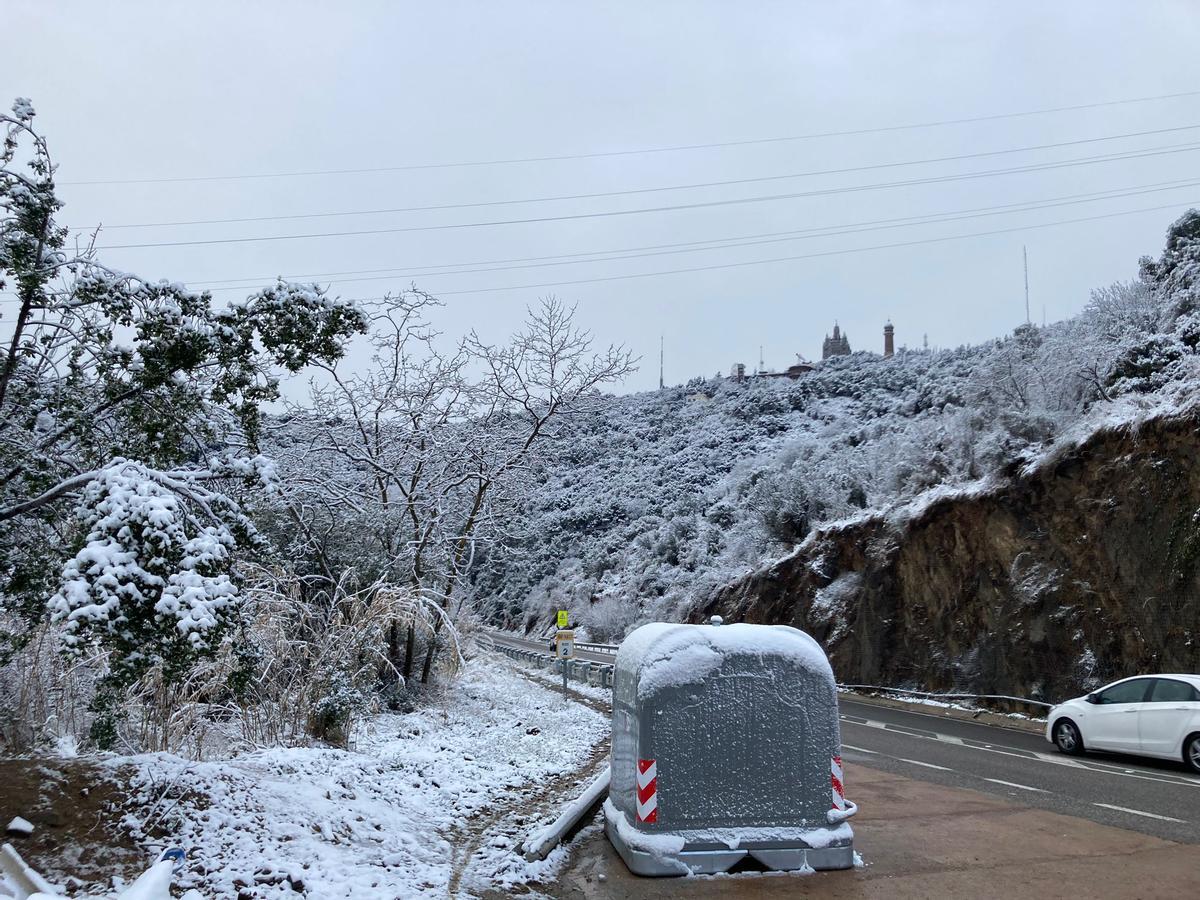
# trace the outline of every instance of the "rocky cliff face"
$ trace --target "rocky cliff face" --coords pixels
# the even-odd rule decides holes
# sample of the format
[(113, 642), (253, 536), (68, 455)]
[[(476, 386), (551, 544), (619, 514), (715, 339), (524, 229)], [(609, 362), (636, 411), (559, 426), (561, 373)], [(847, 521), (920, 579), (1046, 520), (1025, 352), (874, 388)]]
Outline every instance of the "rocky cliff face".
[(816, 532), (793, 554), (720, 590), (696, 615), (718, 613), (732, 620), (791, 624), (811, 633), (826, 647), (841, 681), (1038, 696), (1053, 700), (1075, 695), (1106, 680), (1146, 671), (1200, 671), (1200, 418), (1157, 419), (1134, 431), (1127, 428), (1103, 431), (1030, 472), (1013, 472), (987, 489), (949, 493), (889, 514), (874, 515)]

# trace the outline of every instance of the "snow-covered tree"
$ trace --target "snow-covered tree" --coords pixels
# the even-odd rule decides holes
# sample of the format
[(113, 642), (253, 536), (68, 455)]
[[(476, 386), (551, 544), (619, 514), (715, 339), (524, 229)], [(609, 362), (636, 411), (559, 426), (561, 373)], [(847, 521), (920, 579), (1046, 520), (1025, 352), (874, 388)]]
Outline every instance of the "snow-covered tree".
[(1163, 254), (1156, 260), (1145, 256), (1140, 261), (1140, 279), (1163, 300), (1168, 302), (1167, 315), (1171, 320), (1200, 308), (1200, 211), (1191, 208), (1168, 228)]
[[(328, 581), (339, 565), (352, 563), (365, 574), (403, 584), (443, 612), (433, 618), (420, 678), (428, 681), (441, 629), (466, 603), (468, 574), (505, 531), (503, 512), (512, 508), (527, 477), (533, 452), (563, 414), (577, 410), (601, 386), (623, 377), (633, 366), (628, 352), (617, 346), (593, 352), (591, 336), (574, 326), (572, 309), (552, 297), (530, 311), (524, 328), (503, 345), (488, 344), (473, 332), (446, 349), (428, 318), (441, 305), (429, 295), (414, 290), (386, 301), (373, 318), (375, 357), (367, 372), (345, 373), (328, 364), (326, 383), (314, 386), (308, 406), (294, 408), (285, 424), (271, 433), (286, 485), (281, 497), (306, 554)], [(406, 678), (413, 674), (416, 633), (409, 625), (400, 669)]]
[(11, 115), (0, 116), (5, 135), (0, 161), (0, 276), (9, 335), (0, 357), (0, 625), (0, 654), (18, 645), (28, 624), (47, 615), (47, 601), (71, 648), (96, 643), (109, 652), (115, 678), (126, 678), (159, 660), (178, 667), (210, 644), (232, 608), (237, 582), (231, 568), (234, 552), (254, 541), (254, 531), (237, 498), (249, 486), (273, 485), (271, 466), (256, 453), (261, 403), (278, 398), (278, 374), (339, 357), (345, 337), (366, 327), (357, 307), (329, 297), (319, 287), (278, 283), (226, 308), (215, 308), (210, 296), (167, 282), (152, 282), (103, 266), (93, 249), (68, 254), (54, 186), (55, 167), (28, 100), (17, 100)]

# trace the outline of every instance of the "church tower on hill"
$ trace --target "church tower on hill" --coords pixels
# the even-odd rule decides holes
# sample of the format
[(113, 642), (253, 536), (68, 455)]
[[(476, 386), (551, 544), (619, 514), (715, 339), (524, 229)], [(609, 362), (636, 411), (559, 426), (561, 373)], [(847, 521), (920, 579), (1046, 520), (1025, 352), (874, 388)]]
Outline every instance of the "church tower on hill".
[(828, 359), (833, 356), (849, 355), (851, 351), (847, 335), (841, 332), (839, 325), (836, 322), (833, 331), (832, 338), (827, 334), (823, 343), (823, 348), (822, 359)]

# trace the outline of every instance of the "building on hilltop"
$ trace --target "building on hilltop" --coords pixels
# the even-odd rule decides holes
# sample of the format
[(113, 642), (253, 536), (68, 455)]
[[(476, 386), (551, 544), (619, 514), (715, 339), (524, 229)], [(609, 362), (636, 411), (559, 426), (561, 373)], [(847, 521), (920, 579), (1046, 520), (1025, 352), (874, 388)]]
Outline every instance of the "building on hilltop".
[(842, 333), (839, 325), (835, 322), (832, 338), (827, 334), (823, 342), (822, 359), (825, 360), (834, 356), (849, 355), (851, 350), (847, 334)]
[(813, 370), (813, 365), (805, 359), (800, 354), (796, 354), (797, 362), (780, 371), (774, 371), (761, 368), (749, 374), (744, 363), (733, 363), (730, 374), (730, 380), (739, 383), (751, 378), (788, 378), (794, 380)]
[[(744, 363), (734, 363), (730, 370), (729, 381), (740, 383), (753, 379), (768, 378), (786, 378), (795, 380), (814, 370), (814, 364), (805, 359), (802, 355), (796, 353), (796, 362), (783, 370), (775, 371), (767, 369), (761, 358), (761, 349), (759, 368), (751, 372)], [(847, 334), (840, 329), (840, 325), (836, 323), (831, 336), (827, 334), (824, 339), (822, 351), (822, 360), (827, 360), (832, 357), (848, 355), (852, 352)], [(882, 356), (886, 359), (895, 355), (894, 336), (894, 325), (888, 320), (883, 328), (884, 344)]]

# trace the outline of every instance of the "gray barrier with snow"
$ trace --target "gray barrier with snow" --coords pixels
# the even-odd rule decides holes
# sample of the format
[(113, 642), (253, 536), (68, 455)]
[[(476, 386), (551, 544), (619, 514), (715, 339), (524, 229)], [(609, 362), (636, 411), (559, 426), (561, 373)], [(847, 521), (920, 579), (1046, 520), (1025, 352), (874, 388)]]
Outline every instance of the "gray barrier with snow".
[(848, 869), (854, 864), (853, 834), (847, 820), (856, 810), (843, 796), (837, 690), (827, 656), (811, 637), (791, 627), (740, 624), (703, 626), (654, 623), (635, 630), (618, 649), (614, 674), (612, 768), (609, 797), (604, 806), (607, 834), (629, 867), (636, 874), (659, 875), (725, 872), (749, 856), (771, 870)]

